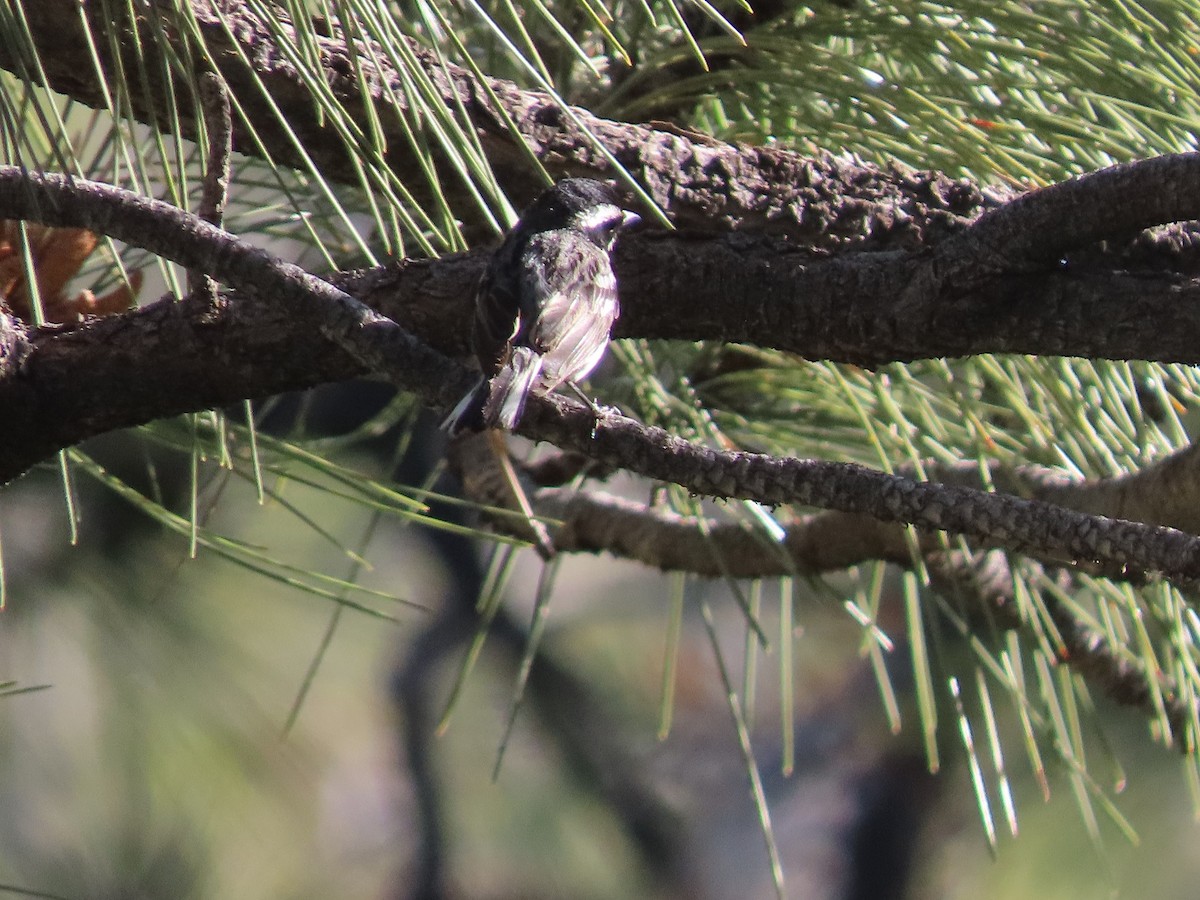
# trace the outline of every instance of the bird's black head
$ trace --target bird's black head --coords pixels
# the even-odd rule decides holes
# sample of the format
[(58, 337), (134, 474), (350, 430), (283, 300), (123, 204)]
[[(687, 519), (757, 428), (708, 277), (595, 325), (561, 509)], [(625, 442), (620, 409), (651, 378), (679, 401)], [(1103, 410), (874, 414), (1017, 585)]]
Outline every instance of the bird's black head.
[(579, 231), (607, 250), (613, 244), (617, 230), (641, 220), (636, 214), (623, 210), (618, 204), (612, 188), (601, 182), (590, 179), (568, 178), (560, 181), (537, 198), (521, 217), (521, 228), (529, 233), (565, 229)]

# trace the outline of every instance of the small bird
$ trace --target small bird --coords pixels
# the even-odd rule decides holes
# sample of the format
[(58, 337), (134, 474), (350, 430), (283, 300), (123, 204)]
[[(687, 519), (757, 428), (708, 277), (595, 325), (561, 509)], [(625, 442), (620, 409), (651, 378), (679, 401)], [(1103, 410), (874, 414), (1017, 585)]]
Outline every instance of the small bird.
[(493, 256), (477, 294), (471, 345), (484, 375), (479, 384), (461, 400), (441, 426), (450, 433), (497, 428), (512, 432), (520, 420), (528, 394), (546, 395), (565, 383), (573, 387), (597, 366), (607, 346), (611, 328), (619, 312), (616, 282), (609, 255), (619, 230), (640, 221), (640, 216), (620, 208), (610, 187), (593, 179), (569, 178), (560, 181), (537, 198), (511, 230)]

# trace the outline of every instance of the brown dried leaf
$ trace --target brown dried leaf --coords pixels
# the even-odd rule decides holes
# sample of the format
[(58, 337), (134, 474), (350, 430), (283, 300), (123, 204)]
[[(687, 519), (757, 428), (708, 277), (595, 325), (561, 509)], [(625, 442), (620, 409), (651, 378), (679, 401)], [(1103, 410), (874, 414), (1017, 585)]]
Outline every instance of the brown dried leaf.
[[(128, 285), (123, 285), (97, 299), (91, 291), (84, 290), (70, 299), (63, 294), (65, 287), (78, 273), (99, 244), (99, 237), (86, 229), (52, 228), (29, 223), (26, 227), (43, 315), (48, 322), (62, 323), (75, 322), (87, 315), (103, 316), (121, 312), (129, 308), (141, 287), (142, 277), (140, 272), (132, 274)], [(0, 220), (0, 302), (19, 318), (30, 321), (34, 318), (22, 255), (18, 221)]]

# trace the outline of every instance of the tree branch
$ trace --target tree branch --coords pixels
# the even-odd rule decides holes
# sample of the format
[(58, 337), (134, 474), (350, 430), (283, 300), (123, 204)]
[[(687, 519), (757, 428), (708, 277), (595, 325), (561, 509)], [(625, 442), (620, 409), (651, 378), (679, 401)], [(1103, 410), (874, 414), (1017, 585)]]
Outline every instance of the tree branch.
[(1083, 514), (1048, 503), (948, 485), (919, 482), (852, 464), (715, 450), (692, 444), (667, 432), (613, 414), (596, 422), (583, 405), (555, 396), (531, 404), (518, 430), (524, 435), (582, 452), (604, 464), (682, 486), (696, 494), (714, 498), (750, 499), (770, 506), (794, 504), (870, 516), (877, 519), (959, 534), (987, 546), (1056, 558), (1062, 562), (1089, 562), (1163, 576), (1189, 584), (1200, 578), (1200, 538), (1172, 529)]
[[(728, 517), (711, 516), (702, 521), (661, 506), (647, 505), (591, 488), (539, 487), (531, 478), (525, 487), (537, 515), (556, 522), (551, 539), (557, 552), (607, 553), (667, 571), (682, 571), (705, 577), (755, 578), (820, 575), (875, 561), (911, 565), (911, 551), (902, 526), (866, 515), (841, 512), (819, 512), (784, 523), (782, 540), (773, 542), (754, 526)], [(976, 462), (951, 466), (929, 464), (925, 470), (932, 483), (986, 491), (989, 483), (997, 491), (1084, 513), (1200, 532), (1200, 446), (1192, 445), (1138, 472), (1109, 479), (1082, 481), (1057, 470), (1034, 466), (1005, 467), (992, 463), (986, 484)], [(510, 507), (507, 484), (491, 475), (495, 466), (485, 449), (464, 441), (451, 446), (449, 460), (468, 497), (482, 505), (503, 509)], [(496, 528), (525, 540), (531, 539), (521, 517), (493, 519)], [(934, 533), (920, 535), (917, 547), (923, 553), (939, 553), (945, 548)], [(1062, 562), (1032, 550), (1027, 554), (1051, 565)]]
[[(341, 348), (360, 371), (372, 370), (446, 408), (473, 381), (468, 372), (397, 325), (322, 280), (170, 205), (96, 183), (4, 169), (0, 176), (0, 207), (16, 218), (75, 223), (79, 226), (144, 248), (236, 288), (243, 297), (233, 311), (160, 302), (133, 315), (109, 318), (80, 329), (43, 328), (31, 339), (11, 317), (0, 320), (0, 410), (4, 410), (5, 426), (0, 432), (0, 480), (8, 481), (54, 450), (109, 429), (192, 408), (198, 396), (207, 395), (219, 403), (255, 394), (243, 376), (246, 363), (255, 356), (254, 333), (236, 335), (241, 345), (212, 340), (213, 320), (239, 321), (251, 327), (289, 319), (292, 328), (319, 334)], [(147, 361), (188, 356), (183, 366), (166, 366), (156, 373), (143, 367)], [(91, 368), (77, 347), (102, 352)], [(313, 383), (296, 368), (312, 362), (295, 356), (290, 372)], [(201, 382), (186, 386), (178, 379), (184, 371)], [(323, 343), (316, 356), (328, 356), (329, 343)], [(217, 360), (225, 359), (233, 367), (220, 371)], [(37, 338), (58, 335), (46, 345)], [(245, 354), (230, 358), (231, 348)], [(215, 348), (214, 356), (196, 355)]]

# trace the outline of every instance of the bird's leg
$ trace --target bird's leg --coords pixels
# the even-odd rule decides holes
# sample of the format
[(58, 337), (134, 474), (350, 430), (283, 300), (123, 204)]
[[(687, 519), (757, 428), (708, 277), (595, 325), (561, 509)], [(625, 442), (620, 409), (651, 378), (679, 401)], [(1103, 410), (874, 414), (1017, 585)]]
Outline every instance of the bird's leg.
[(594, 400), (587, 395), (574, 381), (567, 381), (566, 384), (576, 395), (592, 412), (594, 416), (598, 419), (602, 413), (601, 409)]
[(592, 413), (594, 420), (592, 431), (592, 437), (594, 437), (599, 423), (602, 418), (608, 414), (617, 411), (612, 407), (607, 407), (599, 404), (591, 398), (573, 381), (566, 381), (565, 383), (584, 403), (589, 408)]

